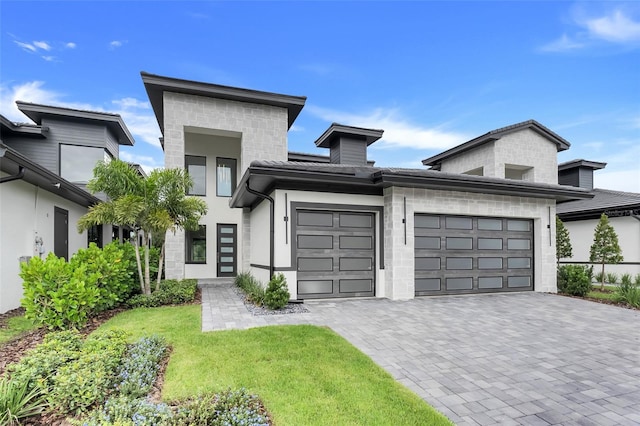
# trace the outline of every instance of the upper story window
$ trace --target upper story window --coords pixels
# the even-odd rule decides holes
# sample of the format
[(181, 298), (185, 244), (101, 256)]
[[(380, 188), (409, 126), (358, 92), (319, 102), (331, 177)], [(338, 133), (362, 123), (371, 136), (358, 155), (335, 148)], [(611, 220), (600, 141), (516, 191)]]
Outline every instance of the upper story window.
[(515, 180), (532, 180), (532, 176), (533, 168), (528, 166), (523, 166), (507, 164), (505, 166), (505, 178)]
[(200, 156), (193, 156), (187, 155), (185, 158), (185, 167), (189, 175), (193, 181), (193, 186), (187, 193), (187, 195), (193, 195), (202, 196), (206, 195), (206, 157)]
[(60, 144), (60, 174), (62, 178), (74, 183), (87, 183), (93, 176), (93, 170), (99, 161), (110, 161), (111, 157), (104, 148), (62, 144)]
[(228, 158), (217, 158), (216, 173), (216, 188), (217, 190), (216, 195), (220, 197), (231, 197), (236, 186), (236, 160)]

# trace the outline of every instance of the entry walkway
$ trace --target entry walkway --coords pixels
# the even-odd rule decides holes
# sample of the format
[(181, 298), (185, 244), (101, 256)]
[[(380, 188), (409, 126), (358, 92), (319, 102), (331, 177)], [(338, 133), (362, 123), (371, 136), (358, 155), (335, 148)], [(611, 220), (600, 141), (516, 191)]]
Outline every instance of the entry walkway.
[(230, 286), (204, 287), (202, 295), (202, 327), (206, 331), (284, 324), (313, 324), (329, 326), (369, 356), (398, 380), (459, 425), (640, 425), (640, 312), (566, 297), (528, 292), (524, 293), (463, 296), (425, 297), (407, 301), (392, 301), (385, 299), (358, 299), (304, 303), (310, 313), (286, 315), (252, 316)]

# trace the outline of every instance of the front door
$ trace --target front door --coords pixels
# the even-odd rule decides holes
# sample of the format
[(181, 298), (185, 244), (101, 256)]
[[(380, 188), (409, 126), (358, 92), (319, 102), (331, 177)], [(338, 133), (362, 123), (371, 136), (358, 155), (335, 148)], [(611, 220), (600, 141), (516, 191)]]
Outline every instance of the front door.
[(54, 254), (58, 257), (62, 257), (66, 260), (68, 260), (68, 211), (58, 207), (54, 207)]
[(237, 272), (237, 224), (217, 224), (217, 277), (231, 277), (236, 276)]

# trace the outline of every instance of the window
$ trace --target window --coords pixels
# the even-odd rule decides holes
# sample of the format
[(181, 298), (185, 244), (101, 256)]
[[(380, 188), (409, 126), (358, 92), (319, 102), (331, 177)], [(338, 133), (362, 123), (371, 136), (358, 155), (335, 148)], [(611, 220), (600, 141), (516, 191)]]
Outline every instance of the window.
[(231, 197), (236, 185), (236, 160), (227, 158), (217, 158), (216, 175), (216, 180), (217, 196), (222, 197)]
[(119, 227), (114, 225), (113, 227), (112, 225), (112, 241), (114, 241), (121, 242), (120, 237)]
[(87, 183), (93, 176), (93, 170), (99, 161), (110, 161), (111, 157), (104, 148), (60, 144), (60, 176), (73, 183)]
[(186, 231), (186, 256), (185, 263), (206, 263), (206, 225), (199, 225), (198, 230), (194, 231)]
[(206, 195), (206, 157), (198, 156), (191, 156), (187, 155), (185, 158), (185, 168), (193, 181), (193, 186), (187, 193), (187, 195), (191, 195), (202, 196)]
[(102, 238), (103, 232), (103, 225), (94, 225), (89, 227), (87, 231), (88, 243), (89, 244), (93, 242), (98, 246), (96, 247), (103, 248), (103, 242)]

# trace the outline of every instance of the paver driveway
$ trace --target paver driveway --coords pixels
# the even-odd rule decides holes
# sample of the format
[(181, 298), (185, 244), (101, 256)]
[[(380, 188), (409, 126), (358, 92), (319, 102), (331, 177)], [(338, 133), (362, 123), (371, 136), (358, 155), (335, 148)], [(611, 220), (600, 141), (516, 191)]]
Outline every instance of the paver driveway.
[(403, 383), (459, 425), (520, 425), (640, 425), (640, 312), (555, 295), (526, 293), (416, 298), (409, 301), (394, 301), (379, 299), (310, 302), (306, 304), (309, 313), (292, 315), (252, 316), (228, 285), (203, 289), (203, 331), (275, 324), (310, 324), (327, 325), (342, 335)]

